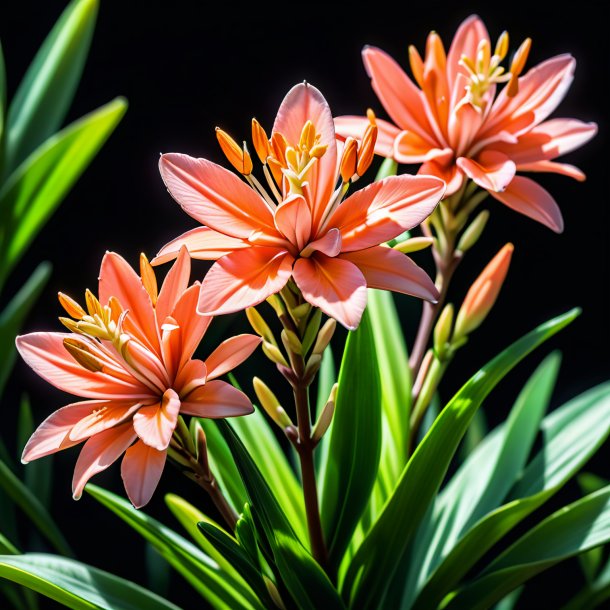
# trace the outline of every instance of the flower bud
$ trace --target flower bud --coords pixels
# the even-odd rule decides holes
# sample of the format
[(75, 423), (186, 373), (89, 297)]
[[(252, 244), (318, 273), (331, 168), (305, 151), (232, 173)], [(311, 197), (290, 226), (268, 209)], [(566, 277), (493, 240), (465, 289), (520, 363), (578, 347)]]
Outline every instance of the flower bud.
[(257, 155), (262, 163), (265, 164), (270, 153), (270, 146), (268, 137), (264, 129), (257, 120), (253, 118), (252, 121), (252, 141)]
[(425, 249), (429, 247), (434, 243), (434, 239), (431, 237), (414, 237), (406, 240), (393, 246), (394, 249), (406, 254), (418, 251)]
[(316, 354), (321, 356), (331, 340), (336, 328), (336, 322), (333, 318), (329, 318), (324, 324), (320, 330), (312, 351), (312, 354)]
[(66, 312), (74, 319), (79, 320), (86, 315), (85, 311), (75, 300), (61, 292), (58, 292), (58, 299), (60, 303)]
[(465, 252), (474, 246), (480, 237), (485, 227), (490, 215), (488, 210), (482, 210), (476, 217), (463, 233), (459, 241), (457, 248), (460, 252)]
[(375, 123), (371, 122), (367, 127), (364, 134), (361, 145), (358, 151), (358, 158), (356, 172), (359, 176), (363, 176), (372, 163), (374, 156), (375, 148), (378, 132), (378, 128)]
[(253, 377), (253, 386), (257, 397), (261, 405), (265, 411), (280, 428), (284, 429), (293, 425), (293, 424), (286, 412), (281, 406), (277, 398), (268, 386), (258, 377)]
[(142, 283), (151, 300), (153, 307), (156, 305), (158, 294), (158, 289), (155, 272), (144, 253), (140, 253), (140, 272)]
[(480, 326), (494, 305), (506, 276), (514, 247), (510, 242), (501, 249), (485, 268), (470, 288), (457, 316), (453, 340), (457, 340), (466, 336)]
[(243, 148), (239, 146), (231, 136), (221, 129), (216, 127), (216, 135), (221, 148), (227, 159), (237, 171), (244, 175), (248, 175), (252, 173), (253, 166), (251, 158), (244, 144)]
[(254, 331), (266, 341), (271, 344), (278, 345), (271, 330), (261, 315), (255, 307), (250, 307), (245, 310), (246, 315)]
[(263, 340), (262, 349), (265, 354), (272, 362), (288, 367), (288, 363), (282, 354), (279, 348), (275, 345)]
[(434, 329), (434, 349), (438, 358), (442, 360), (445, 353), (447, 345), (450, 341), (454, 317), (454, 309), (452, 304), (446, 305), (438, 319)]
[(282, 341), (287, 351), (296, 354), (302, 354), (302, 346), (301, 342), (295, 332), (290, 330), (284, 329), (281, 334)]
[(316, 443), (319, 442), (328, 429), (331, 423), (335, 408), (335, 401), (338, 384), (335, 383), (332, 388), (328, 400), (322, 409), (317, 421), (313, 427), (311, 439)]
[(322, 313), (320, 309), (316, 308), (308, 322), (304, 334), (302, 344), (302, 354), (305, 355), (307, 354), (317, 336), (321, 323)]
[(357, 141), (353, 138), (349, 137), (346, 139), (340, 166), (340, 173), (344, 183), (348, 183), (356, 172), (357, 161), (358, 157), (358, 146)]

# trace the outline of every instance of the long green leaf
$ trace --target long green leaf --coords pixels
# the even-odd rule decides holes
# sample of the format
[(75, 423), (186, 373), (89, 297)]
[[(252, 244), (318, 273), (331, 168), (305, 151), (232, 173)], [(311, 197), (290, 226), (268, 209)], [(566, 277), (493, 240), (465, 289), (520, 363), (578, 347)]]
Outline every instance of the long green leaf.
[(2, 226), (2, 253), (4, 260), (0, 276), (0, 281), (4, 280), (38, 232), (85, 169), (119, 122), (127, 107), (126, 100), (117, 98), (104, 106), (76, 121), (60, 132), (52, 136), (37, 148), (12, 174), (0, 191), (0, 218)]
[(15, 337), (20, 332), (24, 322), (32, 307), (38, 298), (50, 276), (52, 267), (47, 261), (39, 264), (27, 281), (11, 299), (0, 315), (0, 351), (3, 361), (0, 371), (0, 396), (2, 395), (4, 388), (12, 370), (16, 356)]
[(69, 545), (63, 535), (61, 531), (47, 511), (37, 498), (32, 493), (18, 478), (4, 462), (0, 461), (0, 486), (12, 500), (24, 512), (43, 535), (53, 546), (59, 553), (69, 556), (73, 555)]
[(407, 464), (395, 491), (369, 534), (350, 563), (343, 585), (344, 597), (350, 599), (353, 605), (359, 608), (371, 608), (382, 599), (398, 564), (437, 491), (446, 473), (452, 458), (474, 414), (484, 399), (504, 376), (525, 356), (568, 324), (579, 314), (579, 310), (573, 310), (543, 324), (510, 346), (485, 366), (466, 383), (443, 410)]
[(109, 573), (74, 560), (48, 554), (30, 553), (16, 556), (10, 555), (0, 555), (0, 577), (27, 587), (68, 607), (77, 610), (164, 610), (180, 610), (178, 606), (148, 591), (139, 585)]
[(589, 583), (563, 606), (561, 610), (592, 610), (599, 607), (601, 608), (603, 603), (610, 599), (610, 560), (592, 583)]
[(215, 607), (258, 610), (260, 606), (250, 590), (246, 590), (243, 585), (221, 569), (215, 562), (194, 545), (173, 531), (147, 515), (143, 512), (132, 507), (128, 502), (110, 492), (89, 483), (85, 490), (102, 504), (107, 507), (147, 540), (199, 593)]
[(7, 173), (15, 167), (38, 146), (59, 128), (65, 117), (79, 82), (90, 45), (95, 24), (98, 6), (97, 0), (77, 0), (69, 4), (43, 43), (18, 88), (8, 110), (6, 152)]
[(478, 578), (458, 592), (444, 607), (448, 610), (483, 610), (501, 599), (508, 593), (537, 574), (568, 558), (610, 541), (610, 486), (587, 496), (557, 511), (524, 535), (486, 568)]
[[(518, 498), (488, 514), (472, 527), (458, 542), (429, 579), (419, 595), (413, 608), (420, 610), (437, 606), (446, 593), (452, 590), (466, 574), (489, 549), (518, 524), (557, 492), (583, 465), (597, 450), (610, 434), (610, 382), (590, 390), (566, 403), (545, 418), (543, 426), (559, 417), (563, 423), (563, 428), (554, 428), (555, 434), (547, 436), (541, 451), (562, 463), (556, 468), (549, 464), (553, 477), (546, 477), (544, 471), (538, 469), (538, 479), (528, 486), (533, 495)], [(571, 458), (564, 462), (561, 450), (570, 440), (577, 445), (576, 450), (568, 452)], [(481, 462), (486, 457), (482, 453)]]
[(324, 482), (323, 502), (321, 510), (323, 527), (332, 566), (337, 569), (357, 524), (368, 502), (376, 478), (381, 448), (381, 396), (378, 367), (370, 319), (366, 310), (358, 328), (348, 336), (340, 369), (332, 434), (330, 440), (327, 472)]
[[(4, 56), (1, 42), (0, 45), (0, 149), (4, 150), (5, 122), (7, 96), (6, 83), (6, 74)], [(3, 155), (0, 152), (0, 161)], [(1, 166), (0, 164), (0, 176), (1, 174)]]
[(274, 560), (283, 582), (300, 609), (305, 610), (315, 610), (322, 608), (329, 610), (345, 608), (338, 593), (322, 569), (300, 542), (258, 467), (233, 429), (226, 421), (218, 420), (217, 423), (230, 447), (248, 493), (254, 514), (259, 515), (264, 534), (271, 545)]

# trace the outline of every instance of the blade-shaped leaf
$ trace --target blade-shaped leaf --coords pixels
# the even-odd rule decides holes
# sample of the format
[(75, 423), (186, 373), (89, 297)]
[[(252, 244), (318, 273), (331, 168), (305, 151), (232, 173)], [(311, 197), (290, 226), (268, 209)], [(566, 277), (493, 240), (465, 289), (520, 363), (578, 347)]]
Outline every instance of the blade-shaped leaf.
[(42, 504), (4, 462), (0, 461), (0, 486), (11, 500), (24, 512), (43, 535), (53, 546), (59, 553), (69, 556), (74, 556), (61, 531)]
[(119, 122), (125, 112), (127, 105), (125, 99), (118, 98), (73, 123), (41, 144), (11, 175), (0, 191), (0, 219), (2, 226), (2, 252), (4, 260), (0, 275), (0, 281), (4, 280), (43, 225), (85, 169)]
[(340, 370), (332, 434), (330, 440), (327, 472), (324, 482), (323, 502), (321, 507), (322, 523), (332, 567), (337, 568), (359, 520), (368, 503), (377, 473), (381, 447), (381, 398), (378, 367), (370, 318), (365, 310), (359, 328), (348, 335)]
[(299, 607), (304, 610), (316, 610), (320, 608), (331, 610), (344, 608), (338, 593), (322, 569), (300, 542), (258, 467), (233, 429), (226, 421), (218, 420), (217, 424), (230, 448), (247, 490), (252, 508), (252, 513), (258, 515), (266, 538), (271, 546), (274, 561), (285, 585)]
[(595, 608), (603, 608), (602, 603), (610, 599), (610, 561), (609, 561), (593, 582), (589, 583), (566, 604), (561, 610), (592, 610)]
[(55, 555), (34, 553), (21, 555), (0, 555), (0, 577), (27, 587), (68, 607), (77, 610), (140, 610), (144, 608), (148, 610), (180, 610), (178, 606), (152, 593), (132, 582), (80, 562)]
[(126, 501), (114, 494), (89, 483), (85, 489), (90, 495), (117, 515), (155, 547), (164, 558), (207, 600), (216, 607), (227, 607), (239, 609), (253, 609), (258, 610), (262, 607), (249, 588), (245, 588), (242, 583), (237, 581), (224, 571), (209, 557), (194, 545), (173, 531), (147, 515), (143, 512), (134, 508)]
[(587, 496), (557, 511), (525, 534), (488, 566), (478, 578), (458, 592), (444, 607), (447, 610), (483, 610), (501, 599), (508, 593), (537, 574), (568, 558), (610, 541), (610, 486)]
[(541, 325), (510, 346), (485, 366), (464, 385), (443, 410), (409, 461), (393, 494), (367, 537), (350, 563), (343, 585), (344, 597), (350, 599), (353, 605), (360, 608), (372, 608), (382, 598), (402, 556), (440, 486), (455, 452), (474, 414), (484, 399), (504, 376), (522, 359), (534, 349), (568, 324), (579, 314), (579, 310), (573, 310)]
[[(16, 356), (15, 339), (32, 307), (36, 301), (50, 276), (52, 268), (48, 261), (39, 264), (27, 281), (11, 299), (0, 315), (0, 352), (3, 358), (3, 363), (0, 369), (0, 396), (2, 395), (6, 382), (12, 370)], [(22, 444), (19, 449), (23, 448)]]
[(18, 88), (8, 110), (7, 123), (6, 153), (7, 173), (15, 167), (38, 146), (59, 128), (65, 117), (79, 82), (90, 45), (97, 15), (98, 4), (97, 0), (75, 0), (69, 4), (41, 46)]
[[(555, 473), (553, 477), (545, 477), (544, 471), (539, 470), (537, 482), (531, 481), (530, 486), (533, 495), (516, 499), (485, 516), (462, 537), (429, 579), (419, 595), (413, 608), (421, 610), (437, 606), (446, 594), (453, 589), (464, 576), (489, 549), (518, 524), (557, 492), (583, 465), (597, 450), (610, 434), (610, 382), (592, 389), (564, 404), (545, 418), (543, 425), (558, 418), (563, 422), (564, 428), (555, 428), (557, 435), (549, 435), (545, 438), (542, 452), (562, 462), (556, 470), (551, 463), (548, 468)], [(577, 444), (576, 451), (570, 451), (570, 458), (565, 462), (559, 449), (569, 440)], [(481, 460), (486, 460), (482, 453)]]
[[(3, 50), (0, 42), (0, 149), (4, 150), (5, 123), (6, 107), (7, 97), (5, 64)], [(0, 152), (0, 160), (3, 156)], [(1, 174), (1, 165), (0, 163), (0, 176)]]

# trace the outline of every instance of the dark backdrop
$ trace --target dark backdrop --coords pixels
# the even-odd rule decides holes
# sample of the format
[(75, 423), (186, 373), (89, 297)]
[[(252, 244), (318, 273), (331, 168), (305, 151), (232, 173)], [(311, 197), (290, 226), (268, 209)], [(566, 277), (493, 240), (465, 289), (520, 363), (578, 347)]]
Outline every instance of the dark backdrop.
[[(379, 45), (406, 66), (408, 44), (415, 43), (421, 51), (430, 28), (439, 31), (447, 44), (460, 21), (474, 11), (482, 15), (493, 39), (505, 28), (510, 32), (512, 50), (527, 36), (534, 38), (529, 67), (554, 54), (569, 51), (579, 60), (574, 85), (556, 115), (598, 121), (601, 131), (593, 142), (565, 159), (584, 168), (590, 178), (583, 185), (564, 177), (540, 176), (540, 180), (557, 198), (567, 223), (561, 237), (491, 200), (486, 204), (493, 212), (485, 236), (456, 276), (453, 297), (458, 302), (487, 260), (508, 240), (516, 247), (508, 282), (488, 323), (464, 349), (443, 386), (446, 397), (491, 356), (537, 324), (578, 304), (584, 308), (582, 317), (514, 373), (485, 404), (486, 415), (493, 423), (502, 420), (527, 373), (552, 346), (564, 351), (564, 365), (555, 398), (555, 405), (609, 376), (608, 267), (607, 124), (608, 34), (600, 2), (578, 2), (568, 13), (538, 2), (446, 4), (441, 2), (401, 3), (374, 2), (363, 11), (352, 4), (292, 3), (285, 8), (255, 2), (242, 9), (236, 3), (177, 0), (170, 2), (115, 2), (103, 1), (91, 54), (69, 118), (76, 118), (120, 93), (130, 100), (126, 117), (15, 272), (6, 294), (20, 286), (41, 258), (54, 264), (54, 275), (28, 323), (27, 330), (58, 329), (56, 293), (59, 289), (80, 298), (86, 286), (95, 288), (99, 263), (105, 250), (117, 250), (135, 265), (140, 250), (152, 256), (160, 246), (194, 224), (167, 195), (156, 170), (159, 152), (180, 151), (222, 162), (213, 129), (219, 124), (238, 139), (249, 138), (249, 121), (255, 115), (269, 130), (282, 96), (294, 84), (305, 79), (322, 89), (335, 114), (360, 113), (371, 105), (382, 118), (384, 114), (370, 87), (358, 53), (365, 43)], [(53, 511), (82, 559), (144, 583), (144, 546), (128, 528), (86, 496), (79, 504), (70, 500), (70, 481), (76, 450), (55, 457)], [(12, 93), (34, 52), (66, 3), (60, 0), (0, 3), (0, 33), (8, 67), (9, 88)], [(26, 387), (32, 396), (37, 422), (67, 401), (18, 362), (4, 406), (2, 435), (11, 444), (19, 393)], [(538, 607), (535, 596), (545, 594), (544, 608), (557, 608), (566, 594), (553, 585), (558, 577), (572, 589), (581, 583), (577, 565), (573, 563), (537, 580), (522, 608)], [(206, 506), (197, 489), (167, 473), (148, 510), (173, 525), (162, 501), (163, 492), (174, 491)], [(171, 598), (189, 609), (201, 604), (177, 576), (171, 582)], [(413, 335), (418, 303), (400, 296), (398, 302), (409, 336)], [(237, 375), (247, 384), (250, 374), (270, 371), (258, 358)], [(610, 478), (607, 447), (592, 463), (597, 472)], [(96, 480), (121, 493), (117, 467)], [(243, 315), (232, 322), (242, 329)], [(417, 258), (426, 266), (426, 255)]]

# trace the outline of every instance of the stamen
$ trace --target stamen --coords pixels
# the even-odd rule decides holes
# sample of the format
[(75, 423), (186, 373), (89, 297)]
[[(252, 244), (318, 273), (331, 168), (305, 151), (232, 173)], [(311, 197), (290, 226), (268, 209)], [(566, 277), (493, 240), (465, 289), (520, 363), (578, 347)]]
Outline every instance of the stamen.
[(64, 338), (63, 343), (64, 347), (70, 354), (82, 367), (91, 372), (99, 372), (103, 370), (103, 365), (101, 361), (91, 353), (89, 347), (85, 344), (75, 339), (69, 338)]
[(86, 299), (87, 310), (88, 310), (90, 316), (101, 313), (102, 308), (99, 301), (93, 294), (89, 289), (86, 289), (85, 295)]
[[(155, 273), (147, 258), (144, 253), (140, 253), (140, 273), (143, 285), (151, 300), (154, 308), (156, 305), (158, 294), (158, 288)], [(111, 314), (111, 310), (109, 308), (109, 314)]]
[(245, 176), (251, 174), (253, 167), (251, 158), (244, 144), (243, 148), (238, 145), (228, 134), (221, 129), (217, 127), (216, 132), (217, 138), (221, 148), (228, 160), (236, 170)]
[(358, 155), (358, 146), (357, 142), (354, 138), (348, 137), (346, 140), (340, 165), (340, 172), (343, 183), (348, 183), (356, 172), (356, 168)]
[(531, 47), (531, 38), (527, 38), (521, 45), (517, 51), (512, 62), (510, 71), (511, 73), (511, 78), (507, 86), (507, 97), (514, 97), (518, 92), (518, 78), (525, 66)]
[(509, 45), (509, 36), (507, 31), (503, 31), (498, 40), (495, 48), (494, 55), (498, 56), (500, 61), (506, 57), (508, 51)]
[(420, 88), (423, 88), (424, 84), (424, 64), (421, 57), (419, 53), (414, 45), (410, 45), (408, 49), (409, 53), (409, 59), (412, 72), (413, 75)]
[(79, 320), (86, 315), (85, 311), (75, 300), (61, 292), (58, 292), (58, 298), (60, 303), (66, 312), (73, 318)]
[(372, 123), (367, 126), (365, 131), (360, 149), (358, 152), (358, 159), (356, 172), (359, 176), (363, 176), (366, 171), (370, 166), (373, 161), (376, 141), (378, 133), (378, 128), (376, 124)]
[(264, 129), (257, 120), (253, 118), (252, 121), (252, 141), (256, 152), (263, 166), (267, 163), (267, 159), (270, 153), (270, 146), (268, 137)]

